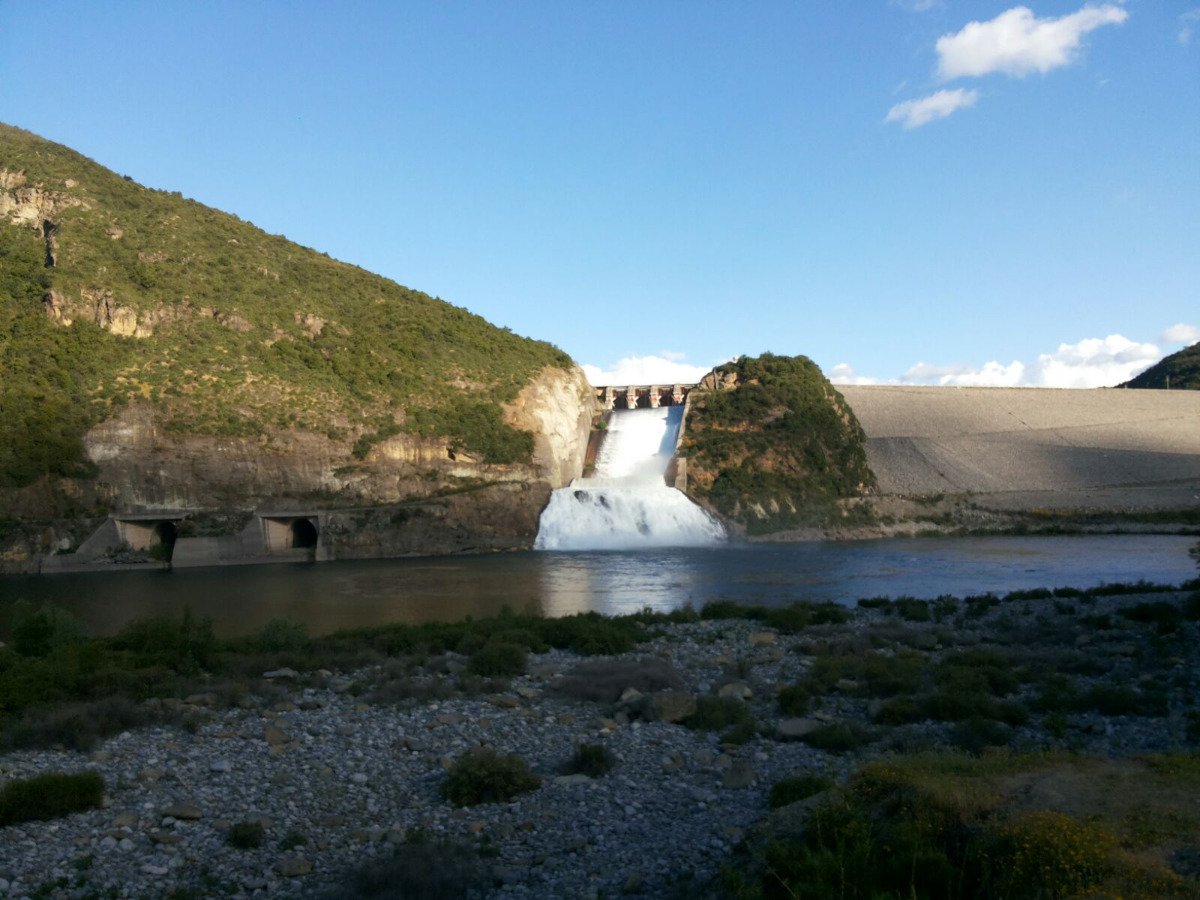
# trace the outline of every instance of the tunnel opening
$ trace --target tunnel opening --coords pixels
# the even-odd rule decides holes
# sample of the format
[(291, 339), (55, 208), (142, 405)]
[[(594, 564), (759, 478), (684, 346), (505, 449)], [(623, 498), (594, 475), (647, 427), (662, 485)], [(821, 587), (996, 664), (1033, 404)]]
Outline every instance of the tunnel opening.
[(171, 521), (163, 521), (158, 523), (154, 527), (153, 532), (158, 544), (169, 549), (173, 548), (176, 542), (178, 535), (178, 530), (176, 524)]
[(307, 518), (298, 518), (293, 520), (290, 526), (291, 540), (291, 548), (298, 549), (316, 548), (318, 539), (317, 527)]

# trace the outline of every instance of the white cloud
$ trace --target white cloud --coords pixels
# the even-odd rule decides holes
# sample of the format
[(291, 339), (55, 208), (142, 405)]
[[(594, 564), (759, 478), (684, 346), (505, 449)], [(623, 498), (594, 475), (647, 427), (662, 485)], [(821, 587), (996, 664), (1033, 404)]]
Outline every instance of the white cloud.
[[(858, 375), (848, 364), (839, 364), (830, 371), (830, 380), (838, 384), (887, 384), (966, 387), (1017, 387), (1084, 388), (1109, 387), (1127, 381), (1159, 360), (1163, 354), (1157, 344), (1133, 342), (1120, 334), (1102, 338), (1088, 338), (1073, 344), (1060, 344), (1056, 351), (1039, 355), (1035, 361), (1027, 363), (1015, 360), (1007, 364), (992, 360), (979, 367), (964, 365), (941, 365), (919, 362), (898, 378), (879, 379)], [(1191, 326), (1172, 326), (1165, 334), (1184, 334)], [(1192, 329), (1199, 337), (1200, 330)]]
[(1178, 18), (1180, 24), (1177, 36), (1179, 43), (1186, 45), (1191, 43), (1197, 28), (1200, 24), (1200, 6), (1193, 9), (1180, 15)]
[(974, 105), (978, 99), (978, 92), (973, 90), (956, 89), (954, 90), (942, 90), (921, 99), (904, 101), (891, 107), (885, 118), (885, 122), (901, 122), (904, 128), (911, 129), (919, 127), (937, 119), (945, 118), (959, 109), (966, 108)]
[(850, 385), (868, 385), (881, 383), (879, 379), (867, 376), (859, 376), (848, 363), (839, 363), (831, 368), (828, 374), (828, 378), (833, 384)]
[(1177, 323), (1164, 330), (1160, 338), (1163, 343), (1173, 345), (1191, 344), (1200, 341), (1200, 327), (1183, 323)]
[(626, 357), (605, 368), (590, 364), (583, 364), (582, 368), (593, 386), (692, 383), (699, 382), (714, 366), (696, 366), (682, 361), (683, 354), (671, 353), (674, 359), (661, 355), (651, 355), (636, 357)]
[(1076, 59), (1084, 35), (1105, 25), (1124, 23), (1129, 13), (1118, 5), (1107, 3), (1099, 6), (1089, 4), (1074, 13), (1057, 18), (1038, 19), (1028, 7), (1015, 7), (986, 22), (972, 21), (955, 34), (943, 35), (936, 43), (939, 60), (939, 74), (947, 80), (962, 77), (977, 77), (997, 72), (1019, 77), (1034, 72), (1044, 73), (1069, 64)]

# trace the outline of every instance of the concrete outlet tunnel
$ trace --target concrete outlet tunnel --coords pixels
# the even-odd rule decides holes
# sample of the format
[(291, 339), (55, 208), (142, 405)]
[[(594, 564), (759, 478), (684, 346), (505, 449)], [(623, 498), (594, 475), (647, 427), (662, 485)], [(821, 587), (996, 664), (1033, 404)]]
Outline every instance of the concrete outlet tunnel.
[(315, 548), (317, 544), (318, 534), (316, 526), (307, 518), (299, 518), (292, 521), (290, 528), (291, 534), (291, 547), (295, 549), (306, 548)]

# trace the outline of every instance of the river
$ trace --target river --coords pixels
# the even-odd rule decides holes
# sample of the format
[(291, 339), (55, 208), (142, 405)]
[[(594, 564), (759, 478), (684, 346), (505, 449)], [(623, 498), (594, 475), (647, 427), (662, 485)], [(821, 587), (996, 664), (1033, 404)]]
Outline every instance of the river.
[(0, 578), (0, 614), (20, 600), (64, 606), (96, 634), (114, 633), (132, 620), (160, 614), (177, 615), (185, 608), (213, 619), (217, 633), (228, 636), (252, 633), (274, 618), (284, 617), (304, 622), (313, 636), (350, 627), (486, 616), (505, 607), (557, 617), (583, 611), (617, 614), (643, 609), (667, 610), (719, 600), (781, 606), (797, 600), (825, 600), (851, 604), (862, 597), (964, 595), (1043, 587), (1085, 587), (1141, 580), (1177, 584), (1196, 576), (1196, 565), (1187, 553), (1197, 538), (1176, 536), (1083, 535), (1077, 536), (924, 538), (842, 542), (726, 544), (711, 547), (612, 552), (534, 552), (480, 556), (256, 566), (152, 572), (142, 571)]

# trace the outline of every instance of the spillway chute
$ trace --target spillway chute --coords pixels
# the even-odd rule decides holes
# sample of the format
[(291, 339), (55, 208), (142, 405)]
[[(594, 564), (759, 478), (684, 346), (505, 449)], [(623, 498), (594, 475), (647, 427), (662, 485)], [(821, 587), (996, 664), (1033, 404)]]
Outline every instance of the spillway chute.
[(676, 489), (665, 485), (664, 476), (673, 456), (682, 420), (683, 407), (616, 411), (611, 418), (608, 431), (598, 453), (594, 478), (579, 478), (569, 486), (555, 491), (542, 515), (535, 550), (628, 550), (641, 548), (709, 545), (725, 540), (726, 534), (720, 522)]

